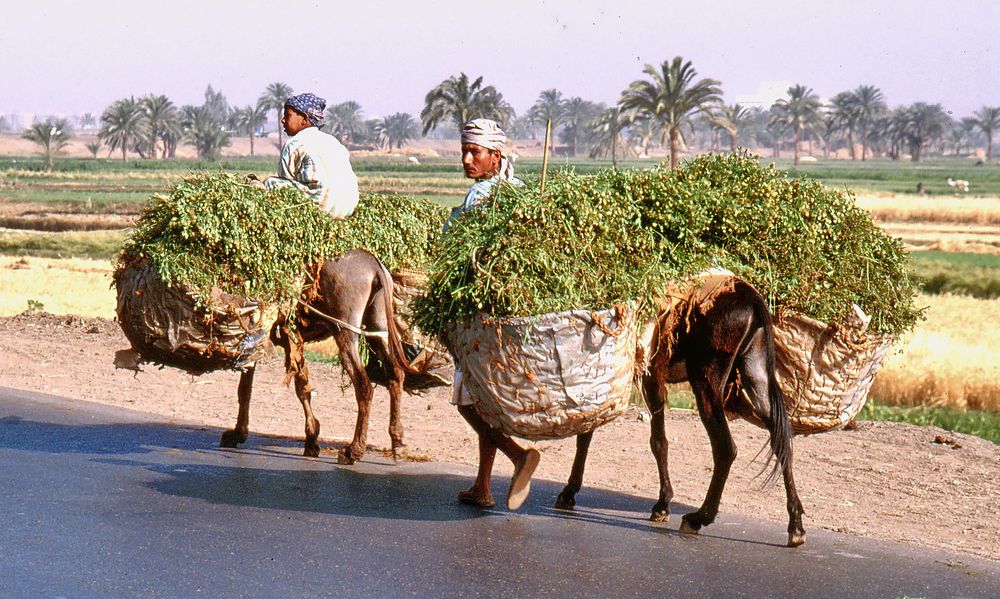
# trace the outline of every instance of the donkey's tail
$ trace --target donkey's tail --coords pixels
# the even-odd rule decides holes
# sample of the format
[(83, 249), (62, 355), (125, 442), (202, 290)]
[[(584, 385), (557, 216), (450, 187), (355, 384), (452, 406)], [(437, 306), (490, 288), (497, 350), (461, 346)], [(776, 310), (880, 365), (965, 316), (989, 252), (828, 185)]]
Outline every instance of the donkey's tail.
[(406, 357), (400, 333), (401, 326), (396, 317), (393, 301), (393, 281), (391, 275), (381, 261), (376, 259), (379, 282), (383, 290), (383, 295), (388, 333), (388, 337), (386, 350), (393, 367), (402, 369), (406, 374), (419, 375), (423, 373), (413, 368)]
[(770, 448), (777, 461), (767, 478), (767, 482), (771, 482), (778, 476), (779, 471), (791, 466), (792, 458), (792, 432), (785, 402), (785, 396), (777, 381), (776, 374), (776, 352), (774, 336), (774, 325), (768, 308), (762, 297), (755, 292), (754, 310), (763, 330), (765, 349), (765, 360), (768, 382), (769, 412), (770, 418), (765, 424), (770, 432)]

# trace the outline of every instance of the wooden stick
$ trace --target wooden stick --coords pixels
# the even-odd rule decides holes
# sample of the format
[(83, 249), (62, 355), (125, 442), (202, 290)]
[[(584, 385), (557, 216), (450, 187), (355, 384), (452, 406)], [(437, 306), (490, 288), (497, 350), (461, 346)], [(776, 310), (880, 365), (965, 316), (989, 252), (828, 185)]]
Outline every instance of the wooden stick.
[(551, 130), (551, 120), (547, 118), (543, 149), (543, 158), (540, 188), (540, 193), (544, 194), (545, 187), (549, 149)]

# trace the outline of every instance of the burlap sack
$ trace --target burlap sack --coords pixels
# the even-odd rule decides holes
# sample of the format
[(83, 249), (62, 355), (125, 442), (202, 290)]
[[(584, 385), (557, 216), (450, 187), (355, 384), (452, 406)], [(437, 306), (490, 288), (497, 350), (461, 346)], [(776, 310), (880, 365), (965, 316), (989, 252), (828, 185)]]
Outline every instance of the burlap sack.
[(478, 413), (491, 425), (507, 434), (529, 439), (556, 439), (586, 433), (622, 414), (626, 409), (632, 392), (637, 342), (635, 310), (613, 308), (600, 312), (577, 310), (524, 318), (495, 319), (487, 315), (455, 326), (446, 333), (446, 342), (463, 374), (463, 384), (474, 401)]
[(114, 282), (117, 292), (117, 319), (132, 348), (146, 361), (177, 367), (195, 374), (222, 369), (240, 369), (273, 353), (267, 334), (277, 315), (277, 310), (265, 310), (241, 297), (224, 294), (216, 290), (212, 297), (212, 308), (207, 310), (196, 309), (192, 295), (183, 288), (166, 285), (144, 259), (115, 272)]
[(858, 317), (843, 326), (832, 326), (796, 313), (786, 314), (775, 320), (776, 370), (777, 379), (786, 397), (786, 406), (793, 429), (796, 433), (805, 434), (837, 429), (845, 425), (856, 417), (864, 406), (876, 372), (894, 341), (892, 337), (866, 334), (867, 318), (857, 308)]

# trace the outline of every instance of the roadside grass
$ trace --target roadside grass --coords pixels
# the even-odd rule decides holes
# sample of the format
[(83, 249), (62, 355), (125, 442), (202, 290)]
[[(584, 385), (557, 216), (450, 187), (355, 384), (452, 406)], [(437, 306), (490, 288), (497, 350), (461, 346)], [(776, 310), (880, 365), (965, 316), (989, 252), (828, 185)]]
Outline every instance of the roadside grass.
[(935, 426), (950, 431), (978, 436), (1000, 445), (1000, 413), (975, 410), (963, 410), (947, 407), (920, 406), (916, 407), (905, 407), (886, 405), (870, 397), (857, 420), (904, 422), (919, 426)]

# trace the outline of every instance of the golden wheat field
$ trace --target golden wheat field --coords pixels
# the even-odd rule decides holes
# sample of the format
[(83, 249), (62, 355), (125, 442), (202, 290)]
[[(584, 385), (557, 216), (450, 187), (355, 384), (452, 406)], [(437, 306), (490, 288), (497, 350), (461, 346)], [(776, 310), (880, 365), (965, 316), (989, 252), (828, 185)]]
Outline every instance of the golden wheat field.
[(921, 222), (991, 225), (1000, 225), (1000, 197), (972, 196), (954, 196), (950, 197), (894, 194), (872, 196), (864, 195), (856, 197), (857, 205), (870, 212), (879, 223)]
[[(919, 297), (919, 303), (928, 307), (926, 320), (900, 342), (887, 358), (874, 383), (872, 395), (882, 402), (907, 405), (926, 404), (1000, 411), (1000, 302), (965, 297), (928, 295)], [(114, 318), (115, 296), (110, 286), (112, 265), (105, 260), (21, 258), (0, 256), (0, 316), (11, 316), (32, 308), (54, 313)]]

